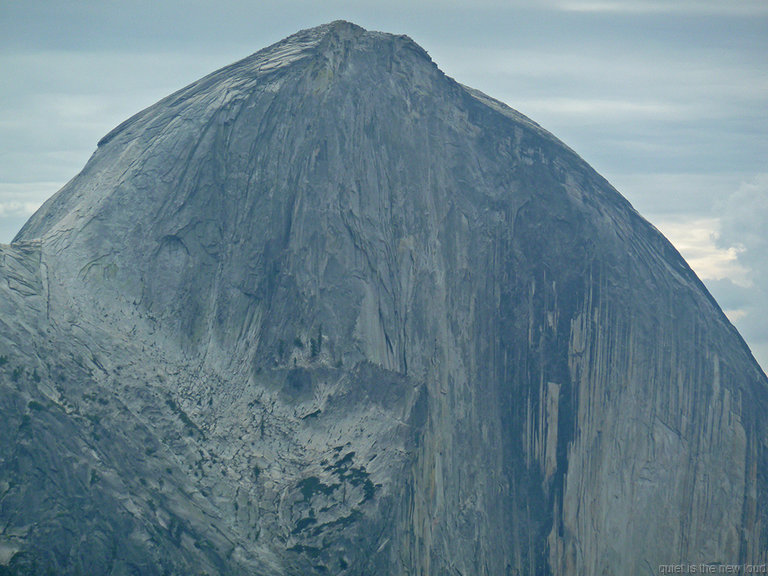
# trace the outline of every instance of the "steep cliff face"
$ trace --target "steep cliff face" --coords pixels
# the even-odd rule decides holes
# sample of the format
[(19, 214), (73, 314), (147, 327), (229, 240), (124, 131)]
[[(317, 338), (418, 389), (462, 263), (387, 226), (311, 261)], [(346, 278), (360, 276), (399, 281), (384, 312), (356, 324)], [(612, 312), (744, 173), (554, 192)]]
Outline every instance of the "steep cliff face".
[(0, 477), (0, 570), (13, 574), (36, 572), (132, 574), (561, 574), (654, 573), (659, 565), (681, 562), (766, 562), (766, 380), (743, 342), (679, 254), (605, 181), (550, 133), (504, 105), (445, 76), (413, 41), (338, 22), (298, 34), (209, 76), (138, 114), (104, 137), (84, 170), (39, 210), (0, 255), (2, 438)]

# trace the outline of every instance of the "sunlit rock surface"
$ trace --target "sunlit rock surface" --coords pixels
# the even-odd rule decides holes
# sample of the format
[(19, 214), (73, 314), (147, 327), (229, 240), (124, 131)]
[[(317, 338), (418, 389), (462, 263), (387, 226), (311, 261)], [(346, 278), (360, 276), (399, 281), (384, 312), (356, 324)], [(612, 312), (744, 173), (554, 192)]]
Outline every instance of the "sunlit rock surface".
[(414, 41), (337, 21), (290, 37), (183, 89), (130, 119), (105, 136), (85, 168), (31, 218), (10, 246), (0, 246), (0, 574), (296, 574), (383, 575), (652, 574), (660, 564), (713, 562), (757, 564), (768, 561), (766, 456), (768, 384), (745, 344), (680, 255), (610, 185), (556, 138), (514, 110), (445, 76)]

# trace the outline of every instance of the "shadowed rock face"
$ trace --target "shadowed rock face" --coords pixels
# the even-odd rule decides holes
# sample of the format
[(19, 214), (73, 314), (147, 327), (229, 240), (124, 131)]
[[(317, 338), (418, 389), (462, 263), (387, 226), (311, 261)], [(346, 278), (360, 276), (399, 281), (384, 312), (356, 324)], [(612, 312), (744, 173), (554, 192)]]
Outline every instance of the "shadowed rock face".
[(86, 168), (39, 210), (0, 257), (0, 574), (461, 574), (465, 575), (655, 573), (661, 563), (756, 563), (768, 562), (766, 428), (767, 382), (744, 343), (679, 254), (612, 187), (556, 138), (506, 106), (445, 76), (413, 41), (337, 22), (297, 34), (194, 83), (126, 121), (104, 138)]

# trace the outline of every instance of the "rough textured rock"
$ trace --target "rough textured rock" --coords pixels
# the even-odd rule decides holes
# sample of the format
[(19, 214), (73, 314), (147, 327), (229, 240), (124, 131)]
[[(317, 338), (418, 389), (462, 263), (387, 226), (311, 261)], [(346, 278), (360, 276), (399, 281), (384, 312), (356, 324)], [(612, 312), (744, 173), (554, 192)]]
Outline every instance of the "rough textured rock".
[(558, 140), (516, 111), (445, 76), (414, 41), (337, 22), (292, 36), (181, 90), (128, 120), (105, 137), (84, 169), (33, 216), (10, 246), (0, 247), (0, 574), (342, 574), (463, 575), (656, 573), (658, 565), (685, 562), (761, 563), (768, 561), (766, 458), (768, 383), (742, 340), (679, 254), (610, 185)]

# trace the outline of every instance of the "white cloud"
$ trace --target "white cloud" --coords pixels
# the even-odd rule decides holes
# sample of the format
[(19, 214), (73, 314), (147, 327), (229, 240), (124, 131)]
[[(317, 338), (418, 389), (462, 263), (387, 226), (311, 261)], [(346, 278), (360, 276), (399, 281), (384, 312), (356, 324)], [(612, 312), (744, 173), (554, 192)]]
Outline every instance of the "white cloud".
[(34, 182), (16, 183), (0, 182), (0, 243), (9, 243), (27, 219), (41, 206), (43, 202), (61, 187), (61, 182)]
[[(717, 233), (713, 237), (717, 253), (729, 253), (736, 257), (727, 261), (729, 269), (743, 270), (747, 273), (741, 276), (731, 274), (723, 281), (711, 280), (707, 283), (716, 298), (730, 304), (725, 313), (742, 334), (764, 369), (768, 369), (768, 319), (768, 173), (760, 173), (744, 179), (730, 194), (724, 194), (712, 207), (717, 216)], [(748, 289), (744, 288), (743, 279), (749, 282)]]
[(743, 335), (761, 365), (768, 368), (768, 324), (764, 320), (768, 314), (768, 236), (768, 174), (721, 173), (633, 174), (615, 173), (609, 178), (643, 215), (651, 221), (676, 247), (715, 297), (729, 319)]
[(662, 220), (656, 223), (657, 227), (674, 245), (702, 280), (717, 280), (728, 279), (738, 286), (750, 287), (752, 283), (749, 270), (739, 262), (739, 254), (745, 251), (744, 245), (738, 244), (723, 246), (718, 243), (721, 225), (719, 218), (710, 217), (693, 219), (683, 218), (672, 220)]
[(20, 202), (16, 201), (4, 202), (0, 201), (0, 217), (17, 216), (30, 216), (40, 207), (41, 203), (35, 202)]
[[(681, 218), (658, 222), (657, 226), (675, 246), (706, 285), (723, 309), (724, 313), (743, 336), (763, 369), (768, 369), (768, 324), (764, 321), (768, 316), (768, 262), (764, 254), (750, 255), (754, 250), (753, 246), (742, 244), (740, 240), (750, 241), (752, 234), (748, 231), (743, 234), (727, 234), (723, 231), (732, 226), (731, 215), (724, 212), (716, 217), (687, 219)], [(758, 242), (766, 242), (765, 234), (757, 233)], [(768, 227), (768, 219), (764, 213), (762, 220)], [(750, 205), (744, 205), (745, 211), (750, 211)], [(754, 218), (755, 223), (761, 218)]]
[(560, 121), (582, 124), (597, 119), (602, 122), (608, 122), (628, 119), (641, 120), (650, 118), (658, 120), (665, 119), (677, 119), (692, 112), (691, 107), (679, 106), (669, 102), (639, 101), (612, 99), (570, 98), (544, 98), (529, 100), (525, 99), (516, 101), (516, 107), (533, 117), (560, 117)]
[(737, 323), (741, 320), (747, 317), (748, 311), (744, 309), (733, 309), (729, 310), (724, 311), (729, 320), (735, 325)]
[(29, 217), (53, 194), (61, 187), (61, 183), (55, 182), (0, 183), (0, 217)]

